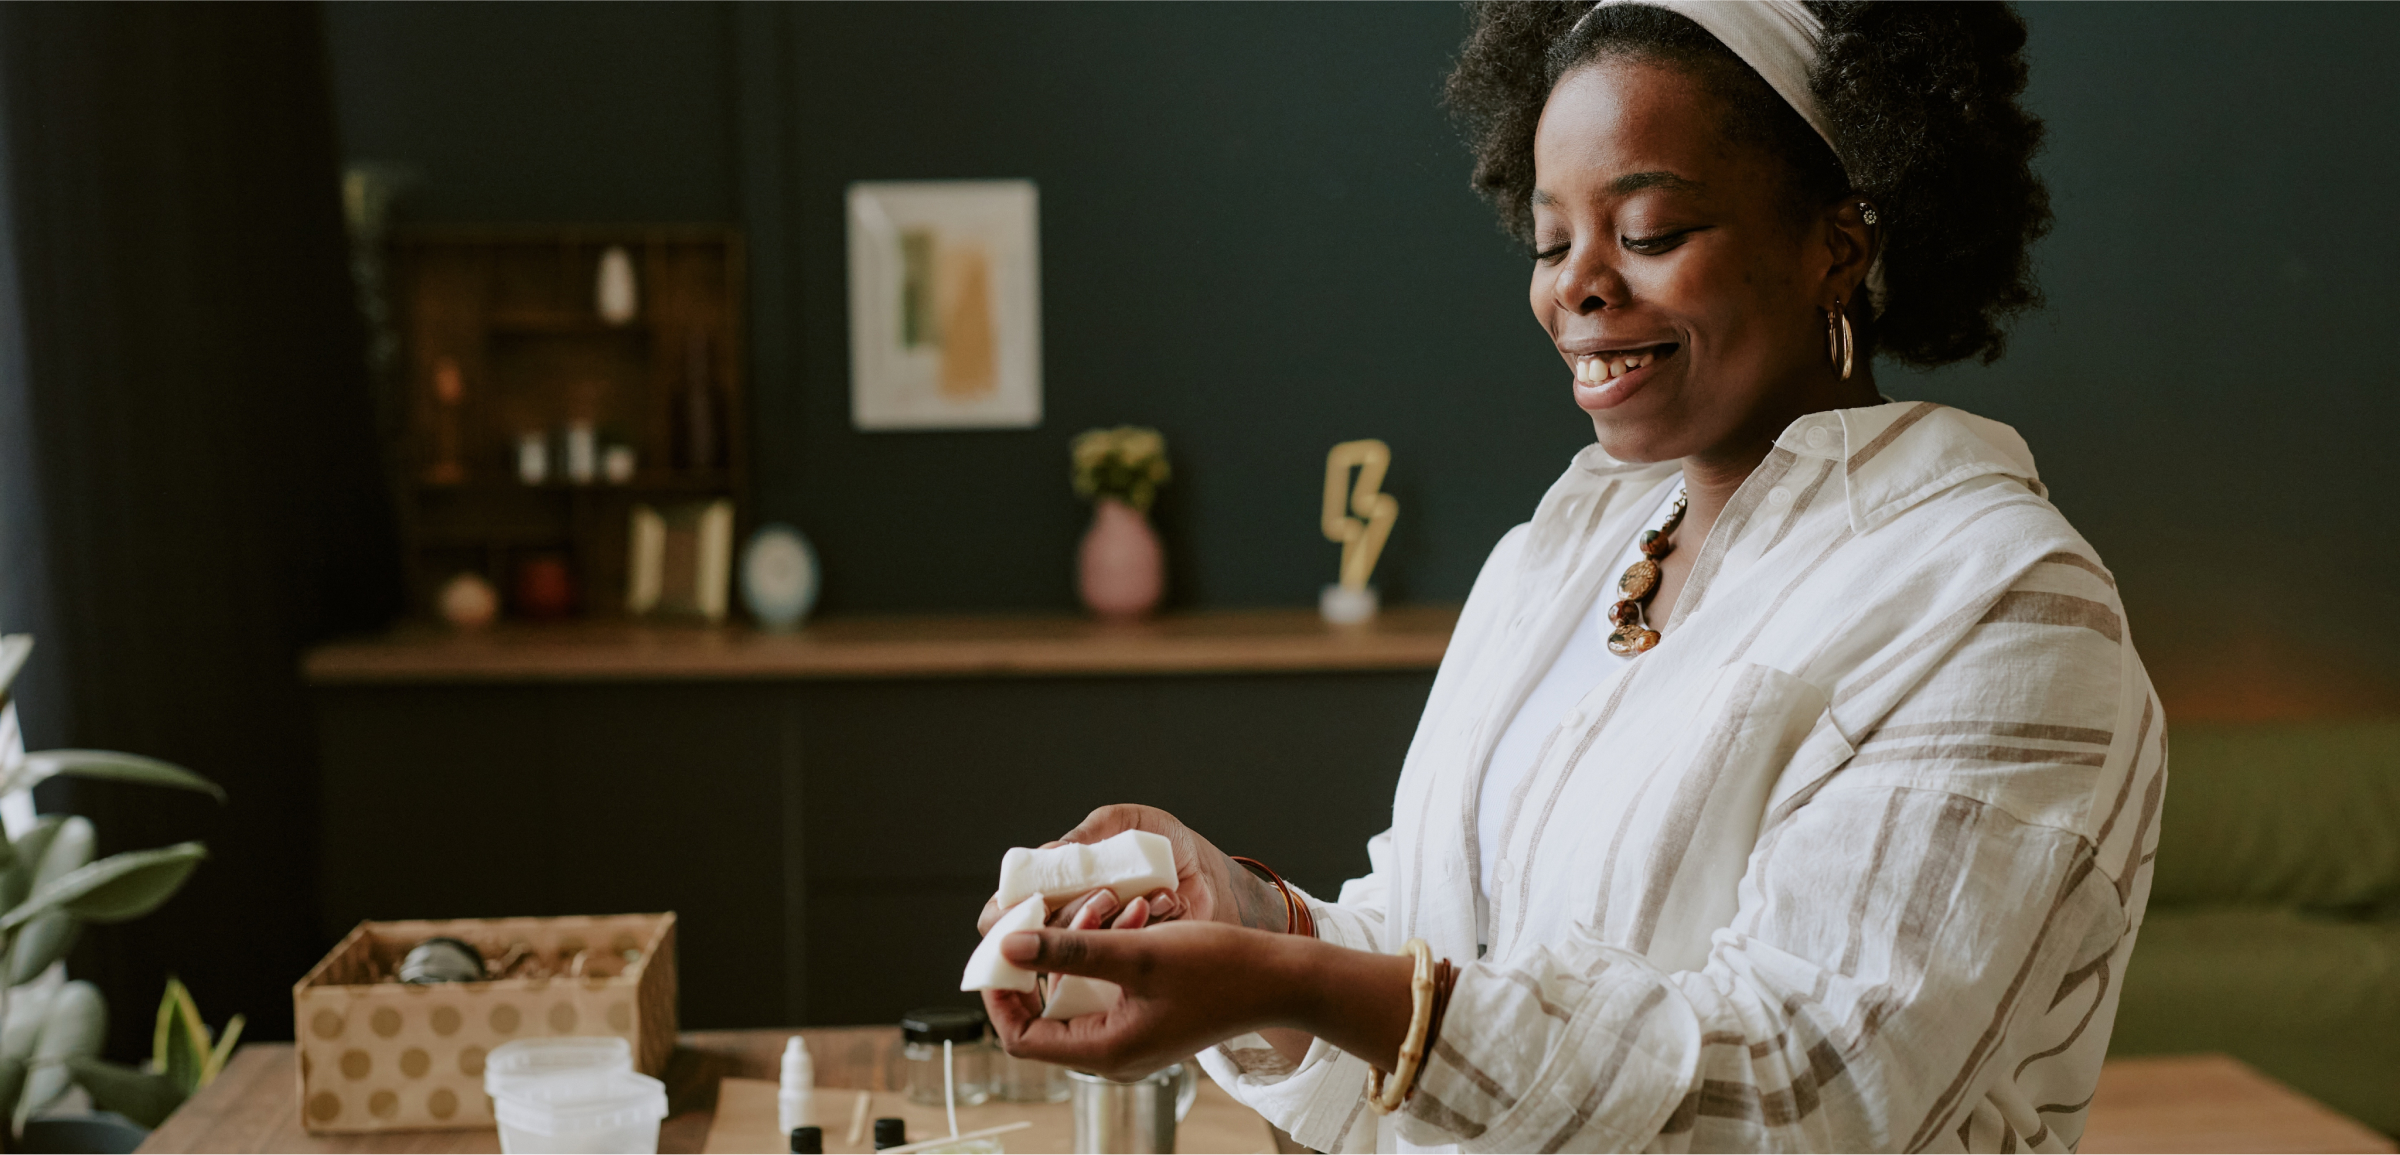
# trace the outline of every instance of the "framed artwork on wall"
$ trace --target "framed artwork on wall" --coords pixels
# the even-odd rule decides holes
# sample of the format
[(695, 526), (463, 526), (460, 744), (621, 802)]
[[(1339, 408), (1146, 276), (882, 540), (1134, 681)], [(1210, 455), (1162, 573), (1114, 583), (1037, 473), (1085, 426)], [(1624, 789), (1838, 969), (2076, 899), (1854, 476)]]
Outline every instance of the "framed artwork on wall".
[(853, 423), (861, 431), (1037, 427), (1043, 414), (1037, 190), (1030, 181), (858, 182), (848, 188), (847, 215)]

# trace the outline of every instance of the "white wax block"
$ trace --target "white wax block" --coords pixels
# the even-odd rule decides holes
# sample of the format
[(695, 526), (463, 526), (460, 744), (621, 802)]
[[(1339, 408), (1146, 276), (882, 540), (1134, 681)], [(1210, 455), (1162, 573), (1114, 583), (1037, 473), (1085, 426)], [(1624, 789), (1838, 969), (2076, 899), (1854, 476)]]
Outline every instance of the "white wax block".
[(1058, 975), (1053, 977), (1049, 997), (1042, 1013), (1043, 1018), (1061, 1020), (1104, 1011), (1114, 1007), (1122, 997), (1122, 988), (1113, 982), (1084, 976)]
[(1009, 963), (1001, 954), (1001, 942), (1012, 932), (1040, 929), (1047, 915), (1046, 904), (1037, 896), (1013, 907), (997, 921), (972, 954), (966, 965), (960, 989), (964, 991), (998, 990), (1031, 991), (1036, 989), (1036, 974)]
[(999, 880), (999, 902), (1007, 907), (1036, 895), (1056, 903), (1098, 889), (1110, 889), (1121, 903), (1155, 890), (1175, 888), (1176, 874), (1171, 843), (1163, 836), (1145, 831), (1126, 831), (1094, 844), (1070, 844), (1044, 849), (1013, 848), (1005, 854)]

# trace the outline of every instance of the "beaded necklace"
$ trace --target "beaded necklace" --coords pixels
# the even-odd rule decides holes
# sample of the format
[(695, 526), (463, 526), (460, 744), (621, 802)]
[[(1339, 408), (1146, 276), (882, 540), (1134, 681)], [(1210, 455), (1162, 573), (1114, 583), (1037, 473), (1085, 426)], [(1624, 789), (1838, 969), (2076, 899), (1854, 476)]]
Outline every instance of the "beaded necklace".
[(1627, 568), (1617, 584), (1622, 598), (1612, 606), (1607, 617), (1615, 627), (1606, 642), (1608, 650), (1623, 658), (1641, 654), (1657, 645), (1662, 635), (1647, 624), (1646, 609), (1660, 587), (1662, 574), (1660, 562), (1674, 550), (1672, 538), (1688, 507), (1688, 492), (1679, 492), (1672, 508), (1659, 527), (1641, 533), (1639, 548), (1643, 556)]

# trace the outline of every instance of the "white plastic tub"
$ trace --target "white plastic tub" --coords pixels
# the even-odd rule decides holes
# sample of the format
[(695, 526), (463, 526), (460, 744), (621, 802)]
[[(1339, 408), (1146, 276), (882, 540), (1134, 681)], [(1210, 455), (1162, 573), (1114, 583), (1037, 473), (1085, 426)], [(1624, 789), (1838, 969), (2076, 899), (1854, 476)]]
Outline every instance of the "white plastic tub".
[(497, 1098), (511, 1081), (575, 1071), (634, 1071), (629, 1042), (617, 1036), (561, 1036), (511, 1041), (493, 1049), (486, 1057), (484, 1073), (485, 1092)]
[(660, 1124), (669, 1109), (662, 1081), (626, 1070), (572, 1069), (554, 1073), (510, 1078), (494, 1093), (494, 1108), (503, 1152), (507, 1155), (656, 1155)]

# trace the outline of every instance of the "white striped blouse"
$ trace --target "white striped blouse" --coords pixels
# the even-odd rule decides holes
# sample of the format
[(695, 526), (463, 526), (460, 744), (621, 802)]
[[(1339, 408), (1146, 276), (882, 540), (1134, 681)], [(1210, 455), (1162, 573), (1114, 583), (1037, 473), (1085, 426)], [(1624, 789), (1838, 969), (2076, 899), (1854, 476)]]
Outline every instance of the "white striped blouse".
[(1296, 1068), (1247, 1035), (1201, 1056), (1213, 1076), (1303, 1143), (1322, 1150), (2070, 1150), (2080, 1136), (2147, 893), (2166, 770), (2165, 723), (2128, 633), (2112, 576), (2051, 503), (2022, 440), (2009, 427), (1931, 403), (1897, 403), (1803, 417), (1737, 492), (1704, 542), (1658, 647), (1609, 673), (1566, 712), (1500, 816), (1487, 926), (1477, 925), (1479, 785), (1493, 746), (1677, 473), (1676, 464), (1624, 465), (1589, 447), (1485, 563), (1443, 662), (1397, 787), (1391, 828), (1368, 845), (1373, 871), (1312, 908), (1328, 941), (1388, 953), (1415, 936), (1463, 966), (1438, 1043), (1406, 1108), (1385, 1120), (1364, 1107), (1365, 1062), (1318, 1042)]

